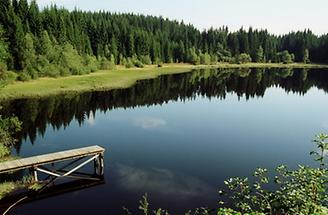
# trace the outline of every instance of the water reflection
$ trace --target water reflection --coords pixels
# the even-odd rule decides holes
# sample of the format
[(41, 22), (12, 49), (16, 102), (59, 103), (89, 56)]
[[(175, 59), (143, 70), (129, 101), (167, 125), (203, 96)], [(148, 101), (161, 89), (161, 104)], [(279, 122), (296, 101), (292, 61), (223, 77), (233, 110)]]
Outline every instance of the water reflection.
[(7, 209), (19, 200), (27, 196), (28, 194), (28, 198), (24, 200), (21, 204), (25, 204), (44, 199), (61, 195), (73, 192), (81, 191), (82, 190), (101, 185), (102, 185), (106, 182), (103, 180), (96, 181), (88, 180), (74, 180), (76, 181), (72, 181), (56, 185), (54, 185), (46, 189), (45, 191), (41, 192), (32, 192), (34, 191), (26, 192), (22, 192), (5, 198), (1, 200), (0, 209), (0, 213), (4, 213)]
[(177, 198), (182, 199), (186, 199), (194, 197), (200, 197), (204, 195), (208, 195), (215, 194), (215, 187), (211, 187), (206, 183), (195, 177), (182, 174), (178, 172), (173, 172), (172, 170), (155, 168), (138, 168), (121, 164), (117, 164), (114, 168), (119, 181), (118, 185), (123, 189), (130, 191), (146, 190), (151, 193), (155, 192), (159, 193), (168, 197), (173, 195)]
[[(218, 70), (197, 70), (190, 73), (162, 76), (156, 79), (139, 81), (136, 85), (128, 89), (112, 90), (113, 91), (62, 95), (39, 99), (24, 99), (9, 101), (1, 101), (3, 108), (1, 111), (3, 115), (7, 115), (16, 114), (23, 122), (23, 130), (18, 138), (21, 144), (23, 139), (29, 138), (33, 144), (38, 135), (43, 136), (46, 130), (47, 126), (51, 125), (55, 129), (65, 128), (69, 126), (70, 122), (75, 119), (78, 120), (79, 124), (87, 123), (91, 125), (95, 123), (95, 113), (97, 109), (104, 112), (117, 108), (128, 108), (140, 106), (160, 105), (169, 101), (181, 101), (192, 100), (198, 96), (225, 99), (228, 94), (232, 93), (238, 95), (238, 98), (243, 98), (263, 97), (267, 88), (272, 87), (278, 87), (282, 88), (287, 92), (297, 93), (303, 96), (312, 86), (328, 92), (328, 73), (324, 70), (315, 70), (300, 69), (296, 70), (286, 69), (244, 69), (240, 70), (232, 69), (222, 69)], [(166, 121), (159, 118), (142, 117), (134, 119), (133, 124), (144, 129), (150, 129), (166, 126)], [(20, 149), (20, 144), (17, 144), (16, 149), (19, 154)]]
[(138, 117), (133, 119), (133, 124), (137, 127), (141, 127), (143, 129), (154, 129), (156, 128), (165, 126), (167, 123), (164, 119), (153, 117)]
[(247, 70), (200, 70), (189, 73), (165, 76), (152, 80), (141, 81), (129, 89), (100, 92), (56, 96), (40, 99), (25, 99), (2, 102), (4, 114), (16, 114), (24, 123), (24, 128), (19, 137), (21, 142), (15, 147), (22, 157), (98, 144), (106, 148), (105, 161), (105, 170), (106, 184), (78, 192), (68, 193), (58, 198), (51, 198), (18, 207), (14, 213), (21, 214), (37, 214), (44, 209), (52, 208), (49, 214), (60, 214), (62, 210), (68, 211), (72, 214), (122, 214), (122, 205), (130, 209), (137, 208), (138, 200), (146, 191), (149, 195), (154, 208), (159, 207), (170, 209), (174, 214), (183, 214), (188, 209), (205, 206), (213, 207), (217, 205), (217, 190), (223, 188), (223, 182), (226, 178), (236, 176), (248, 176), (257, 167), (272, 168), (283, 163), (293, 168), (298, 164), (311, 165), (312, 159), (308, 154), (312, 150), (311, 137), (321, 129), (327, 128), (328, 116), (326, 110), (327, 105), (328, 73), (323, 70), (289, 70), (283, 69)]

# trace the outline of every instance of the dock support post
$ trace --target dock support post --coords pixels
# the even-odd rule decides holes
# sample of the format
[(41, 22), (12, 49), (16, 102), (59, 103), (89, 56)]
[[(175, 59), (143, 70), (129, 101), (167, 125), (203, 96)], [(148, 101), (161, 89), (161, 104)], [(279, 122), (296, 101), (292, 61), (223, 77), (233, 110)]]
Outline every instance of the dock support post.
[(94, 175), (97, 175), (98, 165), (99, 167), (98, 163), (98, 159), (96, 157), (94, 160)]
[(33, 167), (33, 171), (34, 179), (35, 182), (38, 182), (38, 178), (37, 169), (36, 167)]
[(99, 173), (100, 171), (100, 176), (103, 176), (104, 174), (104, 155), (102, 152), (99, 157), (99, 166), (100, 168)]

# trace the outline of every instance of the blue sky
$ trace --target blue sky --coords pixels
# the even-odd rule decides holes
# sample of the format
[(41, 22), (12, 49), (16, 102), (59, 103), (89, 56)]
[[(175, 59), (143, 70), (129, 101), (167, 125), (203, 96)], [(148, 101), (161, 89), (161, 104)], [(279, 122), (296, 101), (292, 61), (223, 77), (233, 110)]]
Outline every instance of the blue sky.
[(94, 11), (103, 10), (114, 12), (129, 12), (167, 17), (171, 19), (183, 20), (187, 23), (191, 23), (200, 29), (215, 27), (226, 25), (232, 30), (236, 30), (243, 26), (247, 28), (251, 26), (255, 28), (267, 28), (271, 33), (281, 34), (297, 30), (302, 30), (309, 28), (318, 34), (328, 33), (328, 0), (239, 0), (164, 0), (160, 1), (156, 0), (37, 0), (42, 7), (54, 3), (63, 6), (69, 9), (73, 9), (76, 7), (83, 10), (90, 10)]

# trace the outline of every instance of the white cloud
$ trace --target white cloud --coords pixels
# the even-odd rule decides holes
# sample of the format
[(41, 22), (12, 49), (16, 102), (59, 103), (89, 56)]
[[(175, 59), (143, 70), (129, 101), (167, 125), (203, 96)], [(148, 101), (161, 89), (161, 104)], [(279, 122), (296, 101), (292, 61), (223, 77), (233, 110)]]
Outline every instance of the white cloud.
[(166, 126), (167, 123), (166, 122), (164, 119), (152, 117), (139, 117), (134, 119), (133, 120), (133, 124), (138, 127), (140, 127), (144, 129), (152, 129), (161, 127)]
[(95, 117), (93, 113), (91, 111), (89, 118), (86, 120), (87, 122), (90, 126), (94, 126), (95, 124)]
[(188, 198), (200, 196), (210, 194), (215, 189), (210, 187), (207, 183), (197, 178), (168, 170), (166, 169), (159, 169), (155, 168), (145, 169), (137, 168), (120, 164), (115, 166), (116, 171), (115, 171), (119, 178), (119, 186), (129, 190), (145, 190), (148, 192), (155, 192), (159, 193), (163, 195), (172, 195), (176, 196), (180, 198)]

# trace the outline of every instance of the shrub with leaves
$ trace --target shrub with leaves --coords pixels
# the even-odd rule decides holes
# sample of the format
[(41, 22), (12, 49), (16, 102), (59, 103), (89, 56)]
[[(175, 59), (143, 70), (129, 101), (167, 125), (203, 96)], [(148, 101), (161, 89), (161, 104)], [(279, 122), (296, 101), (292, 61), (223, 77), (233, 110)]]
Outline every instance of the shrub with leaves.
[(19, 118), (15, 117), (3, 118), (0, 114), (0, 160), (6, 157), (10, 156), (10, 151), (9, 147), (13, 145), (16, 141), (14, 137), (13, 137), (15, 133), (21, 130), (21, 122), (17, 119)]
[(267, 175), (267, 169), (258, 168), (253, 175), (255, 179), (252, 184), (248, 178), (231, 178), (225, 181), (229, 191), (220, 191), (220, 195), (228, 195), (235, 208), (239, 210), (242, 214), (254, 212), (269, 214), (323, 214), (327, 211), (328, 199), (327, 191), (328, 181), (328, 171), (324, 167), (324, 160), (327, 150), (327, 142), (326, 144), (327, 135), (319, 134), (314, 141), (317, 145), (319, 152), (312, 152), (311, 154), (316, 156), (315, 160), (321, 163), (319, 168), (314, 168), (306, 166), (299, 166), (299, 168), (295, 170), (290, 170), (284, 165), (280, 166), (276, 169), (277, 175), (275, 176), (273, 181), (277, 188), (271, 191), (264, 188), (271, 181)]

